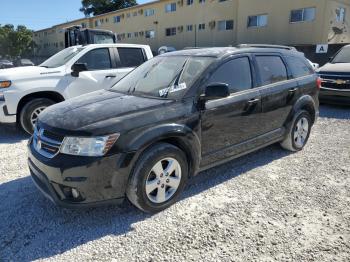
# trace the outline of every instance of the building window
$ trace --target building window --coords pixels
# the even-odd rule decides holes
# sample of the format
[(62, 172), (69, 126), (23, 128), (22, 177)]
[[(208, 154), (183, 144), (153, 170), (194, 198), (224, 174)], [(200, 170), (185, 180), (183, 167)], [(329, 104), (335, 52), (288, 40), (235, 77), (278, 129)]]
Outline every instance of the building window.
[(335, 10), (336, 14), (336, 20), (337, 22), (341, 22), (341, 23), (345, 22), (346, 9), (342, 7), (340, 7)]
[(87, 24), (83, 22), (84, 23), (81, 23), (82, 28), (86, 28), (87, 26)]
[(187, 31), (189, 32), (193, 31), (193, 25), (187, 25)]
[(146, 9), (144, 13), (146, 17), (149, 16), (153, 16), (155, 14), (155, 10), (153, 9)]
[(131, 33), (127, 33), (127, 38), (131, 38), (132, 36), (132, 34)]
[(248, 27), (262, 27), (267, 26), (268, 20), (268, 15), (264, 14), (266, 15), (262, 15), (250, 16), (248, 18)]
[(138, 37), (138, 32), (134, 32), (134, 37)]
[(166, 31), (166, 36), (171, 36), (176, 35), (176, 27), (172, 27), (174, 28), (167, 28)]
[(193, 0), (187, 0), (187, 5), (190, 5), (188, 6), (193, 5)]
[(126, 17), (129, 18), (131, 17), (131, 14), (129, 13), (127, 13)]
[(167, 13), (171, 12), (175, 12), (176, 10), (176, 3), (168, 3), (170, 4), (166, 4), (165, 7), (165, 12)]
[(233, 20), (221, 20), (223, 21), (218, 21), (218, 30), (220, 31), (233, 30)]
[(121, 16), (114, 16), (114, 23), (119, 23), (121, 20)]
[(137, 16), (137, 11), (135, 11), (134, 13), (133, 11), (133, 16)]
[(145, 32), (145, 38), (155, 38), (155, 31), (153, 30), (149, 30)]
[(292, 10), (291, 13), (290, 21), (291, 23), (302, 22), (307, 22), (312, 21), (315, 19), (316, 13), (316, 8), (302, 8), (304, 9)]
[(204, 30), (205, 30), (205, 23), (201, 23), (203, 24), (199, 24), (198, 27), (199, 31)]
[(200, 5), (201, 4), (204, 4), (205, 2), (205, 0), (199, 0)]
[(226, 0), (219, 0), (219, 2), (224, 2), (228, 0)]
[(105, 21), (107, 24), (109, 22), (109, 18), (106, 18)]
[(100, 20), (95, 20), (95, 27), (97, 27), (101, 25), (101, 24)]

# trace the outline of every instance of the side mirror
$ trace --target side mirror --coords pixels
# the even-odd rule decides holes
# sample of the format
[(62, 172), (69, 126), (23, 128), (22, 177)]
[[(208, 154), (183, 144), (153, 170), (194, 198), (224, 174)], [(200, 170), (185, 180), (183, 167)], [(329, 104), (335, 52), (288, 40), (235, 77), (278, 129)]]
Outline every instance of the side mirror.
[(201, 96), (204, 100), (213, 100), (228, 97), (230, 94), (228, 84), (222, 83), (214, 83), (209, 85), (208, 85), (205, 90), (205, 94)]
[(79, 73), (84, 71), (88, 71), (87, 64), (85, 63), (75, 63), (71, 68), (72, 70), (71, 75), (74, 77), (79, 77)]

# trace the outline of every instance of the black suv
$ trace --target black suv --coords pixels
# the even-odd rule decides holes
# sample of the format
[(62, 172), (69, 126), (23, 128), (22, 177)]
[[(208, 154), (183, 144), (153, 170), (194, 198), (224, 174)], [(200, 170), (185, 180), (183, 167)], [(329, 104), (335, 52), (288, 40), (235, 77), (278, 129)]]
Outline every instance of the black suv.
[(158, 56), (140, 66), (109, 89), (88, 94), (50, 107), (40, 115), (34, 134), (29, 143), (29, 166), (33, 180), (40, 190), (55, 203), (64, 207), (90, 206), (105, 203), (118, 203), (127, 197), (134, 205), (146, 212), (157, 212), (173, 204), (183, 190), (188, 179), (200, 171), (274, 143), (280, 143), (285, 148), (292, 151), (300, 151), (308, 140), (311, 128), (318, 116), (318, 95), (320, 82), (302, 53), (286, 48), (259, 48), (247, 46), (243, 48), (213, 48), (179, 51)]

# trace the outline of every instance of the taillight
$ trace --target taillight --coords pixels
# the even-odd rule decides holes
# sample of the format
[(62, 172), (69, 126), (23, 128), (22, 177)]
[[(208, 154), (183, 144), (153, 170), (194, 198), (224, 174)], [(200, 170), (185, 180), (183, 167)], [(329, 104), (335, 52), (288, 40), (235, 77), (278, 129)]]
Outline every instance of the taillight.
[(316, 84), (318, 89), (321, 89), (322, 79), (319, 77), (317, 77)]

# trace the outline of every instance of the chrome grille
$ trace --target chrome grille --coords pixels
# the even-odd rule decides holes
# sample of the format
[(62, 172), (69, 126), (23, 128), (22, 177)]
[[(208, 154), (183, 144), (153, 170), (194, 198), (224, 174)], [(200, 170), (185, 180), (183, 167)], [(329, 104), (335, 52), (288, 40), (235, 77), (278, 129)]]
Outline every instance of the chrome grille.
[(323, 88), (327, 88), (341, 90), (345, 90), (345, 91), (349, 90), (350, 92), (350, 75), (346, 74), (335, 74), (319, 73), (319, 75), (322, 81), (321, 85)]
[(58, 154), (64, 137), (61, 136), (48, 131), (41, 128), (35, 128), (35, 131), (33, 137), (33, 145), (36, 151), (43, 156), (47, 158), (52, 158)]

